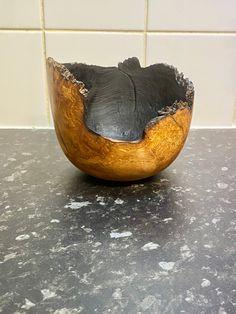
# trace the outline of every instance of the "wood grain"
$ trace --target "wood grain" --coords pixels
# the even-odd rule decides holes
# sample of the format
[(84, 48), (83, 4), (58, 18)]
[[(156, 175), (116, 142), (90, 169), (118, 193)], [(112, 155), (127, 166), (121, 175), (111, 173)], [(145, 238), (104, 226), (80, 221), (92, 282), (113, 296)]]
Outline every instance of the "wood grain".
[(70, 75), (63, 73), (65, 70), (62, 65), (49, 58), (47, 61), (47, 67), (49, 91), (52, 111), (56, 133), (60, 144), (67, 158), (77, 167), (84, 172), (90, 175), (107, 180), (122, 181), (130, 181), (145, 178), (154, 175), (168, 166), (177, 157), (183, 146), (189, 130), (191, 119), (191, 110), (185, 102), (173, 114), (168, 114), (159, 121), (153, 124), (148, 126), (145, 130), (144, 138), (139, 142), (117, 142), (102, 137), (88, 130), (84, 123), (84, 106), (83, 85), (72, 79)]

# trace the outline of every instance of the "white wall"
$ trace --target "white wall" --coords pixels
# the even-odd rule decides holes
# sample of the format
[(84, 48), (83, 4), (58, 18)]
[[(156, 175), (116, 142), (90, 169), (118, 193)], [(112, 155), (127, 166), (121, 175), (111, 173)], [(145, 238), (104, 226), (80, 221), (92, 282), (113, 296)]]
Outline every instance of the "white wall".
[(196, 92), (193, 122), (193, 126), (210, 127), (230, 127), (236, 124), (236, 0), (100, 0), (0, 0), (0, 96), (0, 127), (47, 127), (52, 125), (46, 90), (45, 67), (45, 56), (51, 56), (60, 62), (75, 61), (105, 65), (114, 65), (127, 57), (138, 56), (143, 66), (159, 62), (165, 62), (175, 65), (188, 77), (194, 82)]

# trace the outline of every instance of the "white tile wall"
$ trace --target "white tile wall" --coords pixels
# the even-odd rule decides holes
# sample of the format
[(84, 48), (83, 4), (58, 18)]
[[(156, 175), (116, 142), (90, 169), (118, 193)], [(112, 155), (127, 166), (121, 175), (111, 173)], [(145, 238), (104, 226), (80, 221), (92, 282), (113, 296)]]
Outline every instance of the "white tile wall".
[(67, 0), (45, 0), (45, 24), (47, 28), (82, 29), (121, 29), (132, 30), (136, 29), (141, 30), (144, 28), (144, 6), (145, 0)]
[(149, 0), (149, 9), (148, 30), (181, 30), (188, 31), (192, 30), (209, 31), (236, 31), (236, 0), (161, 0)]
[(194, 112), (193, 125), (198, 126), (231, 126), (233, 121), (233, 114), (236, 97), (236, 35), (229, 35), (189, 34), (148, 34), (147, 47), (147, 60), (149, 64), (160, 62), (165, 62), (174, 65), (188, 77), (193, 81), (196, 90)]
[(0, 60), (1, 74), (0, 91), (1, 95), (0, 110), (0, 127), (41, 126), (50, 126), (47, 116), (48, 109), (46, 100), (44, 55), (51, 56), (60, 62), (76, 61), (104, 65), (113, 65), (130, 56), (139, 56), (142, 65), (159, 62), (165, 62), (175, 65), (194, 81), (196, 93), (193, 126), (229, 126), (236, 125), (235, 113), (236, 109), (236, 0), (119, 0), (0, 0)]
[(88, 64), (110, 65), (114, 65), (128, 57), (137, 56), (142, 62), (143, 56), (143, 35), (141, 34), (95, 32), (47, 32), (46, 37), (47, 55), (52, 56), (57, 60), (64, 62), (75, 62), (73, 61), (84, 62)]
[(0, 0), (0, 28), (41, 28), (40, 15), (40, 0)]
[(0, 106), (0, 126), (7, 127), (20, 126), (18, 127), (39, 126), (46, 126), (47, 124), (45, 96), (43, 72), (42, 43), (42, 35), (38, 32), (20, 32), (22, 31), (10, 32), (6, 31), (4, 32), (0, 32), (0, 41), (1, 45), (0, 54), (0, 64), (1, 74), (0, 93), (1, 97)]

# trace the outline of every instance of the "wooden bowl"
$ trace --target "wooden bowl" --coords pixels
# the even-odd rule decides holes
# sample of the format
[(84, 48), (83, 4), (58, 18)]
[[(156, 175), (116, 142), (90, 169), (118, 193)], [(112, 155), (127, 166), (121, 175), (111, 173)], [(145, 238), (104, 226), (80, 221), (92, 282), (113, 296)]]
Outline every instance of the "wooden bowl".
[(84, 64), (61, 64), (48, 57), (47, 62), (48, 80), (50, 99), (56, 134), (62, 149), (69, 160), (82, 171), (92, 176), (107, 180), (122, 181), (136, 180), (152, 176), (164, 169), (173, 162), (183, 147), (189, 130), (191, 119), (194, 91), (192, 83), (181, 74), (173, 67), (163, 64), (157, 64), (145, 68), (141, 68), (137, 59), (133, 58), (126, 60), (117, 67), (105, 67), (88, 66)]

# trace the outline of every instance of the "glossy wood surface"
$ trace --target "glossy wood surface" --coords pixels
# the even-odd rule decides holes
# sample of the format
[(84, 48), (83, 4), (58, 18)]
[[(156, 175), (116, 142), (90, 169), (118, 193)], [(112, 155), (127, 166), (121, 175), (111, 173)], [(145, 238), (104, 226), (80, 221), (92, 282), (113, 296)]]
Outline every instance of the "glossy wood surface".
[(67, 72), (66, 75), (62, 65), (49, 58), (47, 62), (48, 82), (51, 105), (55, 128), (56, 133), (60, 144), (67, 158), (77, 167), (84, 172), (90, 175), (107, 180), (124, 181), (130, 181), (145, 178), (153, 175), (164, 169), (177, 157), (183, 146), (189, 130), (191, 119), (191, 110), (186, 103), (180, 104), (179, 108), (172, 114), (167, 115), (159, 121), (147, 127), (145, 130), (144, 138), (139, 142), (134, 143), (130, 142), (117, 142), (102, 137), (88, 130), (83, 121), (84, 113), (84, 98), (83, 93), (84, 89), (83, 85), (73, 80)]

